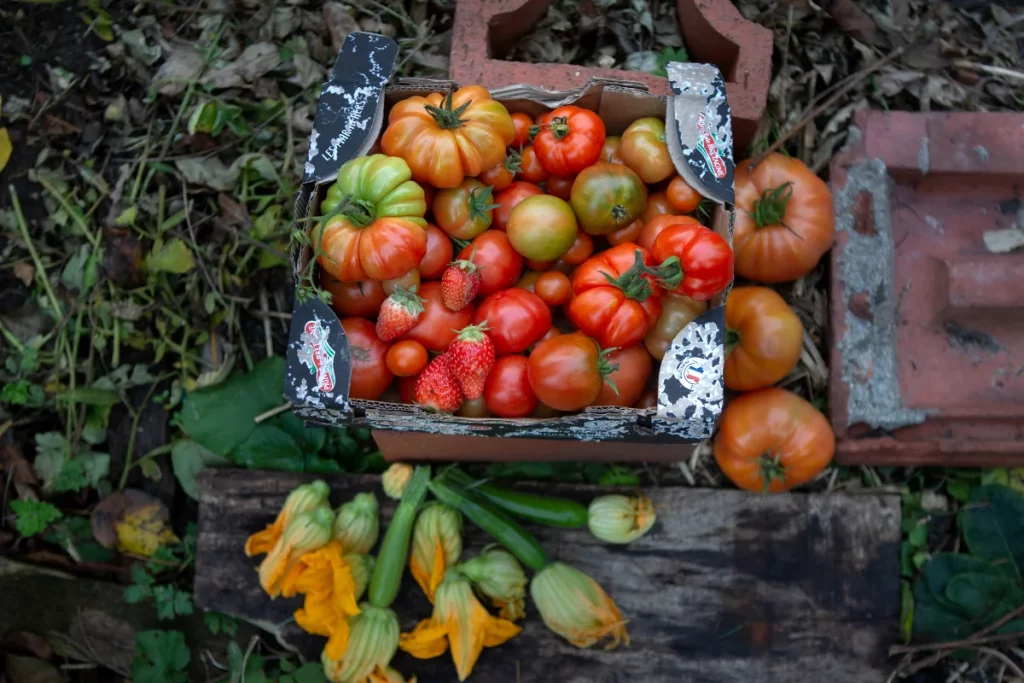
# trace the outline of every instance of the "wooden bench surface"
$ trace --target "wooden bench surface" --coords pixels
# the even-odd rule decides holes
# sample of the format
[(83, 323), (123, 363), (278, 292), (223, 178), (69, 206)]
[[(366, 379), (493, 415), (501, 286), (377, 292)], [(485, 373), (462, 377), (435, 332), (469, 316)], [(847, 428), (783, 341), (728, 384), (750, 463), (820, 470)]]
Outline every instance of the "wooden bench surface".
[[(898, 496), (886, 494), (799, 494), (764, 496), (729, 490), (655, 488), (646, 490), (660, 513), (652, 532), (628, 546), (604, 545), (584, 530), (532, 528), (553, 559), (564, 560), (593, 576), (613, 597), (629, 621), (630, 648), (579, 650), (546, 629), (529, 599), (523, 633), (499, 648), (485, 649), (470, 679), (479, 683), (553, 682), (738, 683), (817, 681), (841, 683), (883, 683), (890, 671), (884, 650), (898, 638), (900, 509)], [(272, 521), (289, 491), (314, 476), (241, 470), (207, 470), (201, 474), (195, 597), (197, 605), (245, 619), (276, 632), (284, 645), (315, 661), (325, 641), (304, 634), (290, 619), (300, 600), (269, 599), (258, 586), (255, 561), (243, 555), (245, 537)], [(393, 665), (406, 675), (416, 674), (420, 683), (449, 683), (457, 680), (449, 655), (421, 662), (400, 652)], [(375, 491), (382, 504), (382, 523), (389, 519), (394, 505), (383, 495), (375, 476), (340, 475), (328, 478), (335, 507), (360, 491)], [(405, 631), (430, 614), (430, 605), (407, 573), (395, 605)], [(464, 558), (474, 555), (491, 539), (467, 522)], [(557, 485), (545, 489), (585, 501), (602, 491), (597, 487)]]

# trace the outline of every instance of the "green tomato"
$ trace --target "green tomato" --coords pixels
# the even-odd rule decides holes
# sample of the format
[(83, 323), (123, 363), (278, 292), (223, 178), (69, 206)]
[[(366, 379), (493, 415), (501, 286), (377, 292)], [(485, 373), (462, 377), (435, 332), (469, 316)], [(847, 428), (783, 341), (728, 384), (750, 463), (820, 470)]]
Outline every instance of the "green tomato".
[(570, 198), (572, 207), (583, 230), (592, 235), (607, 235), (632, 223), (642, 216), (647, 200), (647, 189), (640, 177), (625, 165), (614, 163), (599, 163), (584, 169), (573, 182)]
[(566, 201), (550, 195), (535, 195), (522, 200), (509, 214), (506, 229), (507, 236), (515, 251), (528, 259), (540, 261), (554, 261), (566, 253), (573, 245), (576, 240), (578, 229), (577, 222), (572, 209)]

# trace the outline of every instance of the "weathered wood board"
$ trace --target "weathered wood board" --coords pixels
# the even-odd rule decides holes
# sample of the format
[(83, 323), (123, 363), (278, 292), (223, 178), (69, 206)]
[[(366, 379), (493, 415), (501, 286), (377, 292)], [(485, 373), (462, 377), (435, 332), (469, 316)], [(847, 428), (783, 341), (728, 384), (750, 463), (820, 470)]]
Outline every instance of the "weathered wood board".
[[(629, 622), (630, 648), (578, 650), (544, 628), (529, 600), (523, 632), (510, 643), (484, 652), (471, 679), (480, 683), (547, 682), (602, 683), (634, 682), (751, 683), (822, 681), (849, 683), (883, 683), (889, 673), (884, 650), (898, 638), (900, 501), (896, 495), (807, 495), (759, 496), (736, 491), (662, 488), (645, 491), (656, 504), (660, 516), (651, 534), (628, 546), (606, 546), (582, 530), (533, 529), (553, 558), (567, 561), (596, 578), (617, 602)], [(312, 476), (238, 470), (205, 471), (200, 478), (201, 499), (195, 587), (196, 604), (263, 624), (277, 624), (282, 641), (311, 658), (317, 658), (324, 640), (305, 636), (289, 619), (299, 600), (270, 600), (258, 586), (255, 561), (245, 557), (242, 548), (246, 537), (272, 520), (288, 492)], [(421, 683), (449, 683), (457, 680), (449, 656), (421, 662), (399, 653), (394, 666), (407, 675), (416, 674)], [(406, 630), (430, 614), (430, 607), (408, 575), (395, 606)], [(362, 490), (380, 491), (377, 477), (344, 475), (328, 479), (335, 506)], [(466, 558), (489, 542), (486, 535), (466, 524)], [(558, 493), (587, 500), (600, 489), (560, 485)], [(381, 494), (382, 519), (389, 519), (394, 506)]]

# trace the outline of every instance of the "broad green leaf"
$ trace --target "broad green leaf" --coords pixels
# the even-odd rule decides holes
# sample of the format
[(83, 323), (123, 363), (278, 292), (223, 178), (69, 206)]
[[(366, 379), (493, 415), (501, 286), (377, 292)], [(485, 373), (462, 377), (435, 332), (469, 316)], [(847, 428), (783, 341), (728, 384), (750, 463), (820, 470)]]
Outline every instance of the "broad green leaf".
[(184, 636), (180, 631), (169, 631), (151, 630), (139, 633), (136, 638), (136, 648), (131, 672), (134, 683), (186, 683), (187, 679), (186, 671), (192, 655), (186, 644)]
[(306, 453), (315, 453), (324, 448), (327, 436), (325, 428), (317, 427), (307, 427), (302, 420), (289, 410), (281, 414), (276, 425), (290, 434), (302, 450)]
[(327, 679), (325, 678), (323, 664), (311, 662), (300, 667), (291, 674), (295, 683), (326, 683)]
[(958, 479), (950, 482), (947, 486), (947, 491), (950, 496), (961, 502), (967, 502), (970, 498), (972, 483), (964, 479)]
[(145, 260), (146, 269), (153, 272), (166, 272), (180, 274), (186, 273), (195, 267), (195, 259), (193, 254), (186, 244), (179, 238), (175, 237), (166, 242), (159, 241), (155, 242), (152, 250)]
[(183, 491), (192, 499), (198, 500), (198, 491), (196, 481), (196, 475), (207, 466), (224, 466), (231, 462), (191, 440), (182, 440), (174, 444), (171, 454), (172, 469)]
[(159, 465), (154, 458), (143, 458), (138, 463), (140, 470), (144, 477), (154, 482), (158, 482), (162, 479), (163, 473)]
[(273, 469), (291, 471), (304, 471), (304, 454), (295, 439), (287, 432), (277, 427), (263, 423), (257, 426), (233, 452), (231, 457), (237, 465), (257, 469)]
[(959, 524), (968, 547), (973, 555), (989, 560), (1003, 569), (1019, 583), (1024, 583), (1024, 496), (1010, 488), (999, 486), (981, 486), (973, 490), (970, 504), (960, 513)]
[(945, 597), (958, 608), (961, 614), (980, 627), (988, 624), (1024, 602), (1024, 590), (1007, 576), (995, 576), (984, 573), (964, 573), (953, 577), (945, 587)]

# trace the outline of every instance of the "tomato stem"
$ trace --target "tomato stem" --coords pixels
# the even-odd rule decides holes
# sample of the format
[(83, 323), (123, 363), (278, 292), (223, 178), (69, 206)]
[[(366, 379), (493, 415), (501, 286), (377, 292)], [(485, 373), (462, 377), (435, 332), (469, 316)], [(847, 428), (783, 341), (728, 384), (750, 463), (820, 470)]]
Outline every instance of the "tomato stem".
[(597, 368), (604, 381), (612, 388), (616, 395), (619, 395), (619, 391), (615, 382), (611, 379), (610, 375), (621, 367), (617, 364), (612, 365), (607, 357), (613, 352), (618, 350), (616, 346), (605, 350), (601, 350), (597, 362)]
[(725, 338), (726, 356), (740, 343), (741, 337), (739, 331), (728, 327), (725, 332)]
[(493, 186), (473, 189), (470, 193), (469, 201), (470, 221), (481, 219), (487, 220), (488, 224), (492, 221), (486, 214), (487, 211), (492, 211), (501, 206), (492, 202), (492, 198)]
[(570, 129), (567, 122), (567, 117), (556, 117), (549, 122), (548, 127), (554, 135), (557, 140), (561, 140), (567, 136), (570, 132)]
[(683, 279), (684, 275), (680, 259), (676, 256), (671, 256), (661, 263), (657, 268), (647, 269), (648, 273), (658, 278), (658, 284), (668, 291), (672, 291), (679, 286)]
[(612, 217), (615, 221), (619, 221), (627, 216), (627, 208), (621, 204), (617, 204), (612, 207), (610, 212)]
[(783, 221), (786, 209), (793, 192), (793, 184), (790, 180), (775, 188), (770, 188), (765, 190), (759, 199), (754, 202), (753, 212), (747, 212), (755, 222), (758, 228), (778, 224)]
[(529, 128), (529, 139), (531, 144), (538, 133), (539, 134), (543, 128), (541, 125), (531, 125)]
[(374, 203), (366, 200), (357, 199), (352, 201), (348, 209), (343, 214), (346, 219), (354, 225), (358, 227), (365, 227), (374, 221), (376, 217), (376, 207)]
[(504, 164), (505, 168), (513, 174), (521, 173), (521, 154), (515, 150), (509, 148), (506, 157)]
[(612, 278), (608, 273), (601, 271), (601, 274), (605, 277), (609, 284), (621, 290), (627, 298), (642, 302), (646, 301), (653, 293), (650, 280), (645, 276), (652, 271), (645, 264), (642, 252), (638, 248), (635, 252), (635, 264), (618, 278)]
[(779, 462), (780, 454), (769, 451), (762, 454), (759, 459), (759, 463), (764, 481), (764, 493), (769, 492), (771, 484), (777, 480), (781, 481), (785, 479), (785, 467)]
[(443, 129), (454, 129), (463, 125), (466, 121), (461, 119), (461, 115), (465, 112), (472, 102), (472, 99), (466, 102), (457, 108), (453, 110), (453, 92), (450, 90), (441, 107), (437, 107), (433, 105), (424, 105), (424, 109), (432, 116), (439, 127)]

